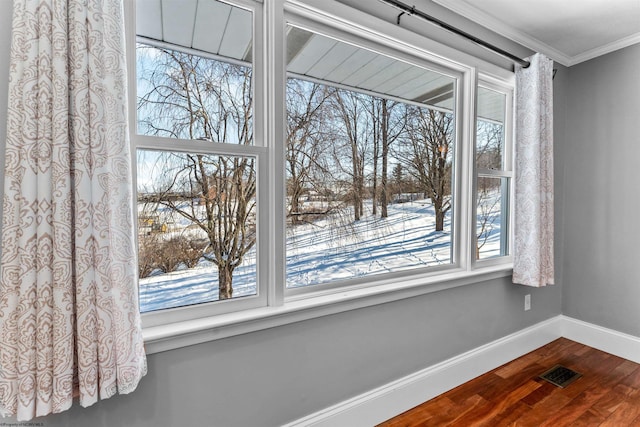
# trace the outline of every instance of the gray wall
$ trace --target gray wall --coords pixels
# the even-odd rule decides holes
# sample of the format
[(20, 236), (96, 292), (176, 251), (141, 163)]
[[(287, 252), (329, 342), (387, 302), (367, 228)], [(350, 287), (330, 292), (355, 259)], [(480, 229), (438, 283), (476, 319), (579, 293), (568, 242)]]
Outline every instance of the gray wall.
[(568, 96), (569, 74), (570, 69), (558, 64), (554, 65), (555, 74), (553, 80), (554, 96), (554, 210), (555, 220), (554, 224), (555, 278), (557, 284), (564, 284), (563, 276), (564, 272), (564, 229), (563, 224), (565, 208), (563, 203), (565, 191), (565, 162), (568, 133), (566, 124)]
[[(75, 407), (71, 411), (46, 418), (46, 427), (74, 425), (103, 427), (122, 426), (150, 427), (165, 426), (276, 426), (316, 411), (556, 315), (560, 312), (559, 288), (533, 289), (512, 285), (508, 278), (468, 286), (377, 306), (157, 354), (149, 356), (149, 374), (132, 395), (114, 397), (87, 409)], [(523, 312), (524, 293), (532, 293), (533, 310)]]
[[(69, 411), (41, 419), (45, 426), (143, 427), (186, 426), (263, 426), (280, 425), (376, 387), (559, 314), (561, 310), (561, 286), (535, 289), (514, 285), (506, 278), (466, 286), (413, 298), (157, 354), (149, 355), (149, 372), (133, 395), (113, 397), (86, 409), (75, 407)], [(0, 135), (5, 135), (6, 99), (10, 1), (0, 0)], [(523, 295), (532, 293), (532, 311), (523, 312)]]
[(568, 136), (564, 150), (564, 220), (562, 226), (564, 234), (563, 310), (565, 315), (640, 337), (640, 79), (637, 74), (640, 67), (640, 45), (632, 46), (569, 68), (569, 80), (566, 127)]

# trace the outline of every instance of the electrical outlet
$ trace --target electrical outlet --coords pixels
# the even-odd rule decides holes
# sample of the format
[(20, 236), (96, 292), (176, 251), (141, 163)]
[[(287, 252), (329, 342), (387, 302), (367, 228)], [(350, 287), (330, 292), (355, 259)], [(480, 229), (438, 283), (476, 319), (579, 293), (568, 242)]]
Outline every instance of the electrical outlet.
[(524, 310), (527, 311), (531, 309), (531, 296), (532, 295), (529, 294), (525, 295), (524, 304)]

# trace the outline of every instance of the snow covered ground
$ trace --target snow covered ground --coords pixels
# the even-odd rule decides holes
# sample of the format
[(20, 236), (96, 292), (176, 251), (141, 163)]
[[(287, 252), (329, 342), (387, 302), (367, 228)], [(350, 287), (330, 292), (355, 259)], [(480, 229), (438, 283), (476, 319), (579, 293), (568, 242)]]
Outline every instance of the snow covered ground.
[[(389, 216), (383, 220), (368, 213), (355, 224), (348, 212), (343, 212), (343, 217), (337, 214), (313, 223), (300, 225), (288, 229), (286, 241), (287, 275), (287, 287), (299, 287), (397, 271), (451, 263), (451, 231), (450, 214), (446, 215), (444, 231), (435, 232), (435, 212), (429, 200), (417, 200), (409, 202), (389, 205)], [(140, 305), (143, 312), (213, 301), (218, 300), (217, 271), (211, 263), (202, 262), (195, 268), (140, 279)], [(233, 280), (234, 298), (256, 294), (256, 270), (255, 251), (248, 254), (243, 264), (235, 270)], [(500, 247), (499, 220), (482, 249), (483, 258), (498, 255)]]

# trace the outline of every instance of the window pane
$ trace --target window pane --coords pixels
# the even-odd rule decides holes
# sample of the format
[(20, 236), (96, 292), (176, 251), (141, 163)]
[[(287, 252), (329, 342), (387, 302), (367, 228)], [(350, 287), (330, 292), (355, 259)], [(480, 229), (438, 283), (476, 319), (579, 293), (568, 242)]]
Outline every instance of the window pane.
[(137, 153), (137, 181), (140, 302), (142, 312), (233, 298), (256, 294), (256, 176), (255, 159), (251, 157), (228, 156), (142, 150)]
[(478, 113), (476, 143), (476, 153), (477, 169), (481, 169), (503, 170), (505, 109), (506, 101), (506, 95), (501, 93), (480, 87), (478, 89)]
[(287, 186), (287, 236), (286, 240), (287, 284), (290, 288), (366, 277), (384, 273), (452, 263), (452, 185), (455, 119), (453, 110), (455, 78), (301, 29), (290, 27), (287, 38), (288, 79), (286, 96), (287, 110), (286, 172)]
[(483, 177), (479, 177), (477, 188), (476, 238), (477, 243), (476, 248), (476, 259), (484, 259), (508, 255), (508, 232), (509, 178)]
[[(154, 6), (162, 3), (138, 1), (137, 26), (138, 30), (137, 59), (137, 133), (144, 135), (189, 139), (236, 144), (253, 144), (252, 112), (253, 108), (252, 65), (252, 12), (213, 0), (199, 0), (194, 22), (184, 22), (184, 13), (167, 14), (176, 2), (163, 2), (162, 14), (154, 12)], [(185, 2), (183, 6), (187, 8), (196, 2)]]

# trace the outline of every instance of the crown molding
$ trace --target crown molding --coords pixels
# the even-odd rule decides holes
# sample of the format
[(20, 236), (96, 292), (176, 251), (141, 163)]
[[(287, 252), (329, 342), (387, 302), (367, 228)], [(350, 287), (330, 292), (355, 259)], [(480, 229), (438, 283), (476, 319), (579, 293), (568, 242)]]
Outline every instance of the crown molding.
[(572, 66), (580, 63), (615, 51), (632, 45), (640, 43), (640, 32), (629, 36), (599, 47), (584, 52), (578, 55), (572, 57), (569, 66)]
[(542, 53), (553, 60), (565, 66), (569, 66), (571, 62), (571, 57), (539, 40), (499, 20), (479, 9), (463, 1), (449, 0), (431, 0), (434, 2), (494, 32), (536, 52)]
[(434, 2), (456, 13), (481, 25), (494, 32), (536, 52), (540, 52), (560, 64), (568, 67), (640, 42), (640, 32), (605, 45), (584, 52), (574, 56), (570, 56), (547, 44), (517, 29), (473, 6), (464, 1), (454, 0), (431, 0)]

